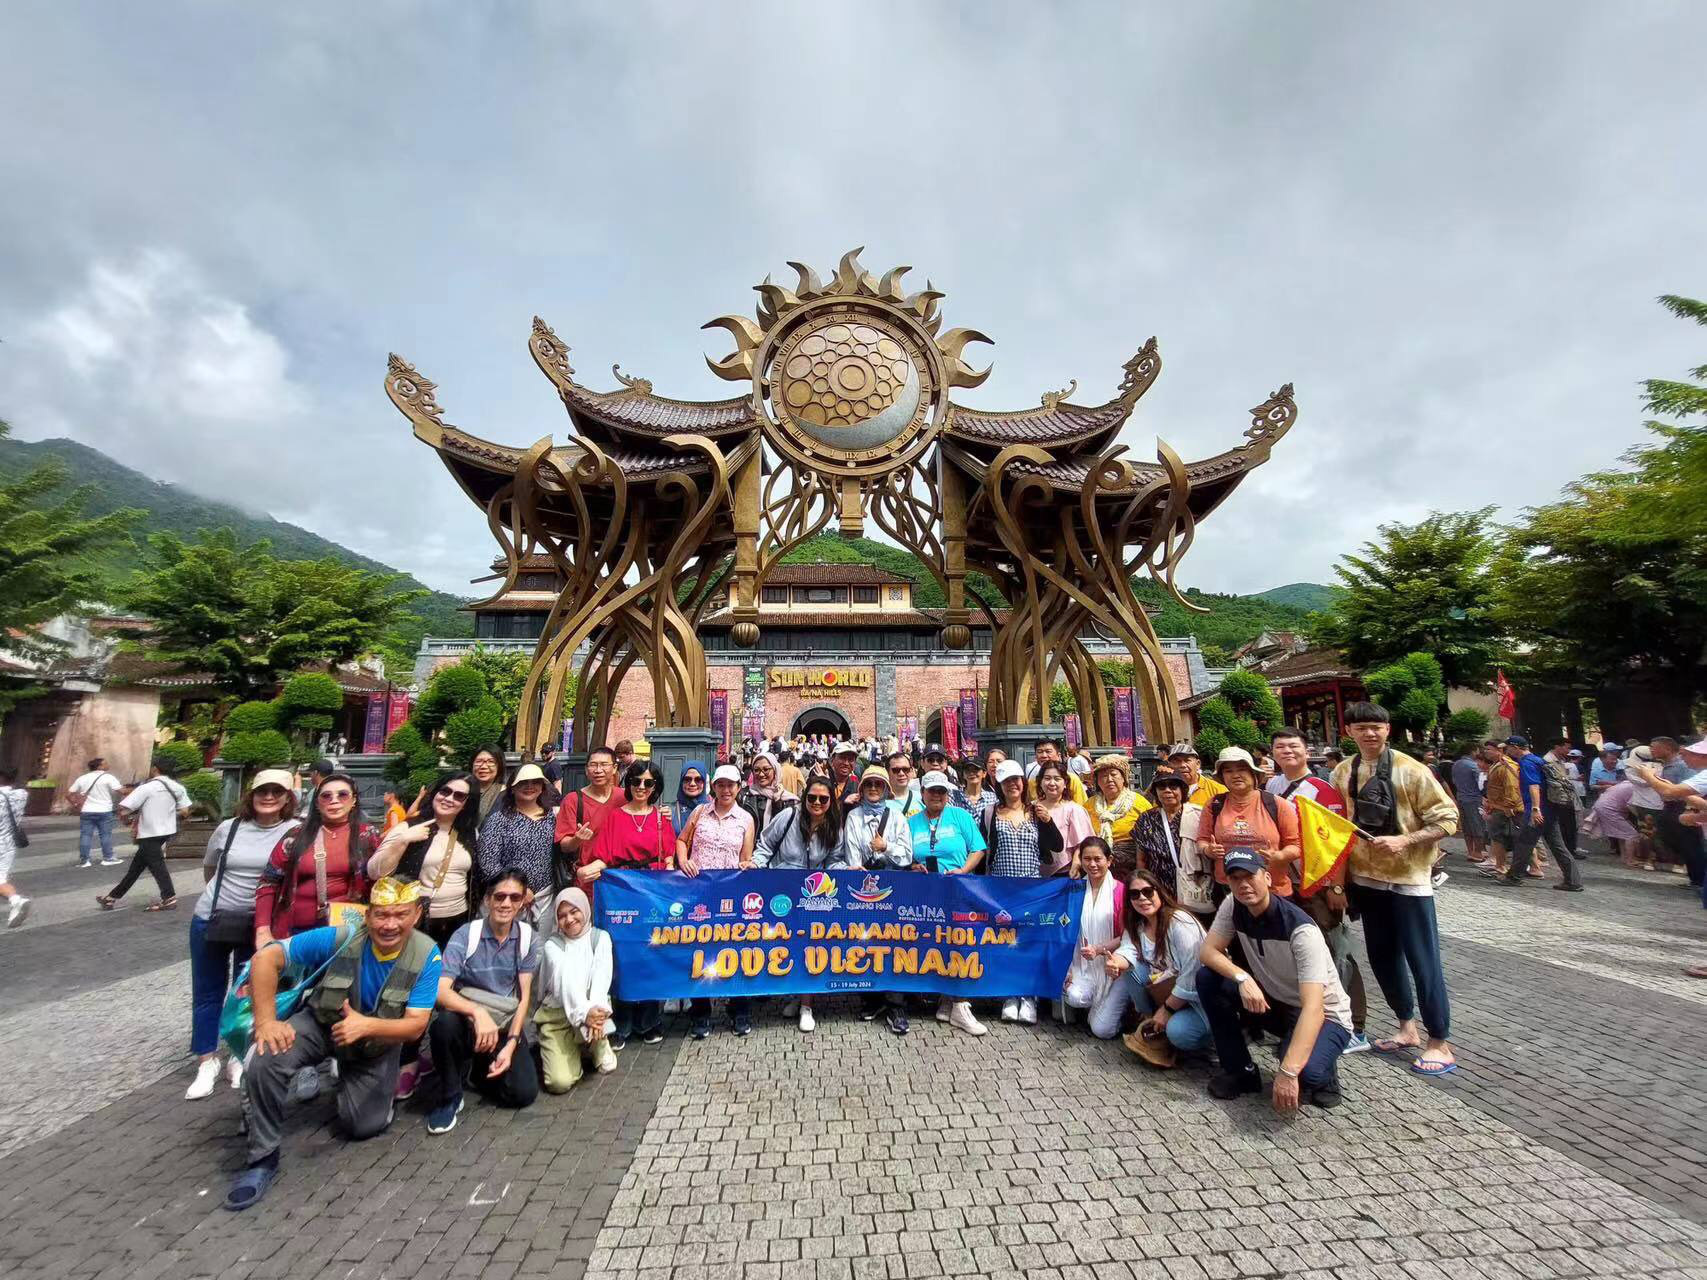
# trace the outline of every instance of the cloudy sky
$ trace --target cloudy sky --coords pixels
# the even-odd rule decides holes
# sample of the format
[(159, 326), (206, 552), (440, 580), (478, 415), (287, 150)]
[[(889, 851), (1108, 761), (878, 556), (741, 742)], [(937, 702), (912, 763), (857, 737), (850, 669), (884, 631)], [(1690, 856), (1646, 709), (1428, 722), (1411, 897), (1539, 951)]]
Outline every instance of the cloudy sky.
[(1165, 370), (1122, 438), (1146, 454), (1159, 434), (1190, 459), (1236, 444), (1253, 405), (1292, 380), (1302, 417), (1273, 458), (1207, 525), (1181, 577), (1206, 589), (1245, 591), (1328, 577), (1335, 558), (1386, 521), (1495, 502), (1512, 511), (1613, 460), (1641, 435), (1635, 382), (1701, 362), (1702, 335), (1653, 305), (1663, 291), (1707, 297), (1707, 81), (1699, 73), (1707, 16), (1697, 4), (806, 5), (106, 4), (22, 0), (0, 7), (0, 413), (23, 439), (70, 435), (168, 480), (289, 519), (450, 590), (463, 590), (493, 553), (483, 522), (383, 395), (385, 353), (397, 350), (438, 383), (448, 420), (494, 439), (525, 444), (567, 423), (525, 346), (536, 311), (570, 343), (581, 378), (604, 387), (613, 361), (680, 398), (731, 394), (703, 365), (728, 345), (704, 320), (752, 305), (751, 285), (792, 257), (827, 267), (856, 244), (873, 270), (908, 262), (946, 292), (946, 322), (988, 332), (996, 371), (968, 403), (1019, 408), (1076, 378), (1085, 404), (1108, 398), (1130, 353), (1157, 334)]

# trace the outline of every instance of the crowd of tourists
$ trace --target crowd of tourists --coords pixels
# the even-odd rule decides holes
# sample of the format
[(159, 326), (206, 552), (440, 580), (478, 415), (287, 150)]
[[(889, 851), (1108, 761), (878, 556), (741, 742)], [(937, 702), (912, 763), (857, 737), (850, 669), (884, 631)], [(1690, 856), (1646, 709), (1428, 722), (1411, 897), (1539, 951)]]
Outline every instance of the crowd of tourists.
[[(1568, 743), (1539, 756), (1517, 736), (1445, 763), (1392, 750), (1387, 713), (1360, 702), (1346, 711), (1354, 752), (1328, 770), (1313, 766), (1302, 737), (1286, 729), (1261, 753), (1230, 746), (1206, 768), (1189, 742), (1176, 745), (1141, 789), (1131, 759), (1115, 752), (1086, 759), (1046, 740), (1026, 767), (997, 751), (953, 762), (939, 745), (830, 742), (822, 760), (761, 742), (726, 763), (687, 762), (670, 797), (660, 768), (624, 742), (588, 753), (583, 786), (566, 788), (554, 751), (507, 771), (501, 752), (488, 749), (370, 820), (350, 774), (323, 760), (303, 788), (287, 770), (261, 770), (205, 847), (205, 885), (190, 915), (191, 1046), (199, 1061), (187, 1098), (208, 1098), (222, 1081), (243, 1092), (248, 1160), (225, 1201), (234, 1210), (257, 1203), (275, 1177), (286, 1106), (332, 1089), (344, 1130), (365, 1138), (393, 1123), (397, 1101), (421, 1095), (429, 1134), (451, 1132), (471, 1090), (497, 1106), (519, 1108), (616, 1067), (630, 1041), (661, 1042), (670, 1008), (660, 1001), (615, 998), (612, 939), (594, 923), (593, 899), (607, 870), (882, 869), (1084, 881), (1075, 955), (1061, 988), (992, 1000), (982, 1018), (970, 1000), (867, 993), (856, 1015), (903, 1036), (921, 1010), (970, 1037), (988, 1034), (985, 1018), (1031, 1025), (1046, 1011), (1165, 1070), (1193, 1057), (1214, 1066), (1206, 1087), (1217, 1099), (1267, 1091), (1278, 1110), (1340, 1104), (1339, 1057), (1370, 1049), (1407, 1058), (1414, 1073), (1436, 1077), (1456, 1070), (1434, 905), (1441, 839), (1461, 829), (1471, 857), (1508, 885), (1528, 883), (1540, 848), (1558, 865), (1561, 889), (1581, 887), (1574, 845), (1580, 804), (1593, 805), (1582, 827), (1610, 838), (1627, 866), (1676, 864), (1698, 877), (1707, 800), (1707, 744), (1662, 740), (1604, 751), (1587, 771)], [(84, 861), (97, 843), (112, 862), (101, 815), (116, 810), (137, 824), (140, 851), (106, 908), (145, 870), (158, 871), (160, 836), (189, 805), (166, 765), (123, 795), (94, 760), (86, 779)], [(1355, 822), (1360, 837), (1333, 873), (1306, 880), (1300, 861), (1306, 800)], [(254, 1045), (245, 1062), (221, 1059), (221, 1016), (247, 963)], [(1365, 963), (1396, 1024), (1390, 1035), (1369, 1040)], [(731, 1033), (747, 1037), (770, 1002), (720, 1000)], [(692, 1039), (714, 1034), (717, 1006), (699, 998), (683, 1007)], [(1264, 1081), (1249, 1047), (1267, 1033), (1280, 1039), (1272, 1080)], [(805, 1034), (816, 1029), (814, 999), (801, 994), (781, 1007)], [(19, 831), (8, 792), (0, 795), (0, 836)], [(1346, 921), (1362, 918), (1367, 952), (1357, 957)], [(296, 998), (284, 1015), (274, 1001), (290, 977)], [(169, 877), (151, 910), (174, 905)]]

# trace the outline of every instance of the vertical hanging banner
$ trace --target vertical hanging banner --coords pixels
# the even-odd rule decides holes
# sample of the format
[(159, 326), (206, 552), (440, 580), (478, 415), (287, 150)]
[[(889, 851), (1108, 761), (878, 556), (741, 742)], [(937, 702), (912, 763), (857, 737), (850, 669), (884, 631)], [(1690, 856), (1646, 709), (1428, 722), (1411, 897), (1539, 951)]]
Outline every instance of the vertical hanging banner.
[(958, 705), (947, 705), (942, 708), (943, 741), (941, 745), (950, 761), (958, 760), (960, 754)]
[(1064, 734), (1067, 746), (1071, 749), (1077, 749), (1082, 743), (1082, 736), (1080, 716), (1077, 712), (1066, 713), (1064, 724)]
[(382, 753), (387, 735), (387, 695), (378, 693), (369, 695), (365, 721), (362, 750), (364, 754)]
[(560, 738), (560, 749), (565, 753), (571, 753), (574, 749), (573, 718), (567, 716), (561, 721)]
[(703, 872), (692, 879), (675, 872), (606, 871), (596, 883), (596, 923), (610, 933), (615, 955), (615, 995), (625, 1000), (863, 991), (936, 993), (961, 998), (1059, 995), (1077, 946), (1084, 882), (1067, 878), (1029, 879), (977, 875), (951, 876), (908, 872), (751, 870)]
[(1115, 737), (1115, 745), (1129, 749), (1137, 746), (1134, 691), (1131, 687), (1117, 687), (1112, 690), (1113, 696), (1113, 714)]
[(918, 735), (918, 722), (916, 716), (906, 716), (901, 718), (899, 734), (903, 748), (907, 748)]
[(729, 744), (729, 693), (725, 690), (712, 690), (709, 695), (710, 701), (710, 728), (717, 733), (723, 750), (727, 751)]
[(960, 689), (960, 734), (963, 751), (970, 756), (977, 753), (979, 706), (977, 689)]
[(388, 741), (390, 736), (407, 721), (410, 709), (410, 697), (406, 691), (393, 691), (389, 696), (385, 736)]

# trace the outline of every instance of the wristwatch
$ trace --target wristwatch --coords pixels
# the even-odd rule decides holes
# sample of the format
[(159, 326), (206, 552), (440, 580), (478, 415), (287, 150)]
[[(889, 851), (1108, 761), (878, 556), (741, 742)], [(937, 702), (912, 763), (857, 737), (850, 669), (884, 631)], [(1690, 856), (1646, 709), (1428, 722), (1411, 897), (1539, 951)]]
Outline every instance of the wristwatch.
[(1251, 975), (1247, 972), (1239, 971), (1235, 980), (1237, 986), (1241, 986), (1246, 982), (1251, 980)]

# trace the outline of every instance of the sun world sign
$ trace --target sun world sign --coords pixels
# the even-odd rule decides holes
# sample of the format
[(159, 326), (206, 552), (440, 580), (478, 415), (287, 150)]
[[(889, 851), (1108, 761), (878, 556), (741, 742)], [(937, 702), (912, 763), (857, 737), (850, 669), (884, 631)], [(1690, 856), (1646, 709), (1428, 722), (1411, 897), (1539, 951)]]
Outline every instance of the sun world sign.
[(854, 669), (836, 668), (823, 669), (794, 667), (790, 668), (772, 667), (769, 672), (768, 687), (773, 689), (792, 688), (807, 688), (829, 690), (848, 688), (868, 688), (873, 686), (873, 671), (869, 668)]

